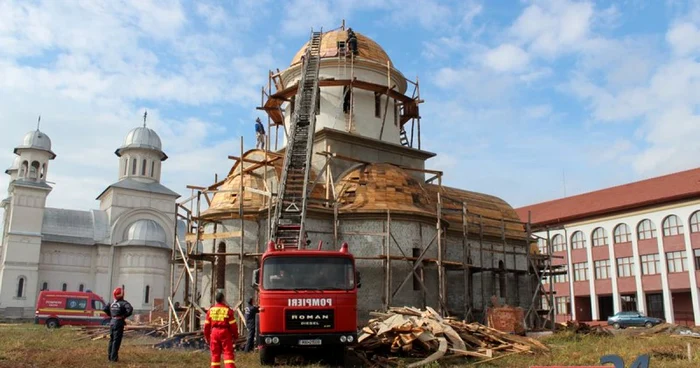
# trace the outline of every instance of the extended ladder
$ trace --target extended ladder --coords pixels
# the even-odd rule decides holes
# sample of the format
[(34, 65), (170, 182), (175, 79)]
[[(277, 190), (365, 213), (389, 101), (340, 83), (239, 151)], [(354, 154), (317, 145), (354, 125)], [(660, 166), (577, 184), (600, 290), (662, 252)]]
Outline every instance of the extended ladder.
[(294, 112), (290, 118), (290, 133), (286, 149), (283, 169), (278, 190), (278, 199), (272, 223), (272, 232), (277, 248), (304, 248), (304, 226), (306, 215), (308, 196), (307, 184), (310, 176), (313, 144), (313, 139), (317, 109), (317, 95), (319, 91), (319, 79), (320, 51), (322, 32), (312, 32), (308, 47), (305, 53), (302, 65), (302, 71), (295, 100)]

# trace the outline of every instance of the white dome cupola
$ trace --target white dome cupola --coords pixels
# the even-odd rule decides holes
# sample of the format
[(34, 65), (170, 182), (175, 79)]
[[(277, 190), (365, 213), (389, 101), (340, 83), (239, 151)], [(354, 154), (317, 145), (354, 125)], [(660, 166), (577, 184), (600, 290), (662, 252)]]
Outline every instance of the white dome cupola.
[(133, 246), (145, 246), (165, 248), (170, 248), (168, 245), (166, 232), (158, 222), (148, 219), (139, 219), (129, 225), (124, 235), (125, 241), (119, 243), (120, 246), (130, 245)]
[(159, 182), (161, 173), (161, 162), (168, 158), (162, 149), (162, 144), (160, 138), (156, 132), (146, 126), (146, 119), (147, 113), (145, 113), (143, 126), (135, 128), (128, 132), (121, 147), (114, 152), (120, 158), (119, 175), (119, 179), (132, 178), (147, 181), (154, 181)]
[(4, 172), (12, 177), (12, 180), (18, 179), (43, 182), (46, 181), (49, 161), (55, 159), (56, 155), (52, 150), (52, 146), (50, 138), (45, 133), (41, 132), (37, 124), (37, 129), (26, 133), (21, 144), (14, 149), (14, 153), (17, 155), (12, 166)]

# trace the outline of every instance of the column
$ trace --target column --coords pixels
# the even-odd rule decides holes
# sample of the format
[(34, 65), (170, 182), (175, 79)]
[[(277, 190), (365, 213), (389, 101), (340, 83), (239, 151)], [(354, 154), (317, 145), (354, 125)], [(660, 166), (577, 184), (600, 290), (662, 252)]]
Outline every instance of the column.
[(663, 245), (663, 217), (657, 217), (652, 220), (657, 227), (657, 245), (660, 258), (661, 280), (664, 304), (665, 319), (667, 323), (674, 323), (675, 321), (671, 293), (668, 281), (668, 270), (665, 253)]
[(568, 271), (567, 269), (570, 295), (571, 315), (571, 320), (576, 320), (576, 305), (573, 284), (574, 280), (573, 273), (573, 265), (571, 256), (571, 252), (570, 241), (567, 229), (565, 226), (563, 237), (564, 235), (567, 258), (567, 263)]
[(591, 319), (595, 321), (599, 319), (598, 301), (595, 286), (595, 278), (592, 251), (593, 244), (591, 234), (586, 235), (586, 232), (584, 234), (590, 242), (586, 240), (586, 246), (585, 246), (587, 257), (587, 262), (589, 277), (588, 279), (589, 283), (590, 294), (591, 312)]
[[(695, 273), (694, 257), (690, 235), (690, 221), (684, 224), (684, 239), (687, 256), (687, 263), (690, 283), (691, 299), (693, 307), (694, 320), (696, 326), (700, 326), (700, 305), (697, 281)], [(684, 217), (689, 220), (689, 216)]]
[[(638, 248), (638, 223), (637, 223), (630, 227), (632, 235), (632, 246), (634, 262), (633, 264), (637, 299), (637, 308), (639, 312), (646, 315), (647, 313), (645, 294), (643, 287), (642, 278), (642, 273), (641, 260)], [(614, 267), (617, 267), (616, 259)]]
[(611, 279), (612, 284), (613, 302), (613, 306), (614, 310), (613, 313), (617, 313), (621, 311), (621, 299), (620, 294), (618, 289), (617, 278), (617, 268), (615, 255), (614, 250), (614, 239), (613, 237), (616, 225), (614, 225), (612, 231), (607, 231), (606, 229), (607, 234), (608, 248), (609, 252), (610, 268), (609, 276)]

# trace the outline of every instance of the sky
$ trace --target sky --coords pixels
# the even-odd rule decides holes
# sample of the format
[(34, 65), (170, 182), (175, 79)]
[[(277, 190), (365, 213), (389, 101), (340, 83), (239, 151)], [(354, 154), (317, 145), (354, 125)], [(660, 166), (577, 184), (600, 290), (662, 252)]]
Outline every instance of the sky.
[[(49, 167), (48, 178), (54, 188), (46, 204), (52, 208), (98, 209), (97, 195), (118, 179), (118, 159), (114, 154), (129, 130), (142, 124), (143, 111), (148, 110), (148, 126), (159, 133), (168, 159), (163, 166), (163, 184), (185, 196), (186, 185), (207, 185), (226, 174), (233, 163), (227, 155), (238, 155), (241, 135), (247, 149), (254, 148), (254, 118), (264, 116), (259, 109), (261, 88), (267, 85), (268, 70), (285, 69), (312, 30), (338, 28), (344, 18), (348, 26), (380, 43), (406, 78), (420, 80), (422, 148), (437, 154), (425, 167), (444, 171), (445, 185), (495, 195), (518, 207), (700, 166), (700, 1), (506, 1), (366, 0), (361, 2), (294, 0), (203, 0), (195, 2), (171, 0), (37, 1), (0, 0), (0, 165), (10, 166), (24, 134), (36, 128), (37, 115), (41, 115), (41, 130), (51, 137), (56, 158)], [(9, 176), (0, 176), (0, 188), (7, 188)]]

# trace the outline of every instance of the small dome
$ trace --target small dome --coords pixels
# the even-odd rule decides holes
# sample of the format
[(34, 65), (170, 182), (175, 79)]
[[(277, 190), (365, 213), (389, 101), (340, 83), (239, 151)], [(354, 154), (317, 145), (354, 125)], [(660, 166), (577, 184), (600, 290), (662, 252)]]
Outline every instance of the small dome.
[(136, 221), (129, 226), (126, 231), (126, 241), (120, 244), (123, 245), (145, 245), (165, 247), (167, 248), (167, 237), (163, 228), (155, 221), (148, 219), (142, 219)]
[(20, 156), (15, 156), (15, 157), (11, 166), (11, 167), (6, 170), (5, 173), (9, 174), (12, 172), (18, 171), (20, 167), (21, 160)]
[[(392, 67), (393, 65), (388, 55), (380, 45), (366, 36), (354, 30), (357, 40), (358, 57), (379, 63), (385, 66), (388, 61)], [(347, 31), (339, 29), (323, 33), (320, 49), (321, 58), (337, 58), (338, 54), (338, 50), (337, 41), (347, 41)], [(291, 65), (298, 64), (301, 60), (301, 56), (305, 53), (308, 43), (307, 41), (295, 55), (290, 64)]]
[(157, 133), (153, 130), (144, 126), (143, 126), (132, 129), (126, 136), (123, 144), (116, 152), (117, 156), (121, 156), (123, 151), (127, 149), (136, 148), (147, 149), (157, 151), (161, 154), (161, 159), (163, 160), (168, 157), (162, 152), (162, 146), (161, 141)]
[(17, 153), (19, 149), (33, 149), (40, 150), (50, 152), (52, 160), (56, 156), (51, 150), (51, 146), (52, 146), (50, 138), (44, 133), (37, 129), (38, 130), (31, 131), (25, 134), (22, 144), (15, 148), (15, 153)]

